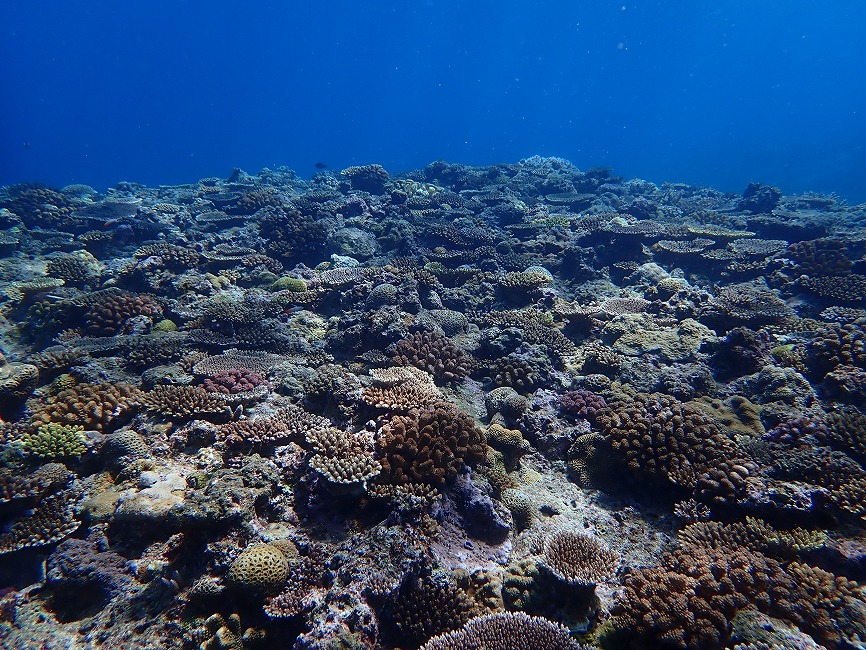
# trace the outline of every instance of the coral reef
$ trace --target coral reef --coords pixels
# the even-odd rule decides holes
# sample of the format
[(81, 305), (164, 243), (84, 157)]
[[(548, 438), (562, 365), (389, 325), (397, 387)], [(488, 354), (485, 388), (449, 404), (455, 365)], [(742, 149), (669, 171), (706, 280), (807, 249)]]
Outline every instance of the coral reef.
[(866, 637), (866, 323), (864, 209), (821, 195), (784, 196), (775, 188), (753, 183), (741, 196), (677, 183), (653, 184), (538, 156), (483, 168), (441, 162), (396, 175), (375, 164), (316, 172), (309, 181), (283, 167), (157, 188), (122, 182), (107, 191), (22, 184), (0, 190), (0, 478), (0, 647), (280, 648), (377, 650), (655, 648), (854, 648)]

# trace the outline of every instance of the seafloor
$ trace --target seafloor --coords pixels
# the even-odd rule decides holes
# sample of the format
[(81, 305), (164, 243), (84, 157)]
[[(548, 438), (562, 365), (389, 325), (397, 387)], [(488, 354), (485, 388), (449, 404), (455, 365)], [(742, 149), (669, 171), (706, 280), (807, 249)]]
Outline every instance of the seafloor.
[(570, 648), (866, 648), (866, 257), (866, 209), (823, 195), (782, 196), (774, 187), (752, 184), (740, 196), (687, 185), (624, 180), (601, 168), (582, 172), (565, 160), (535, 157), (508, 165), (473, 167), (439, 162), (397, 177), (374, 165), (318, 173), (308, 182), (283, 168), (158, 188), (123, 182), (103, 195), (86, 186), (16, 185), (0, 189), (0, 406), (0, 644), (4, 648), (398, 649), (555, 650)]

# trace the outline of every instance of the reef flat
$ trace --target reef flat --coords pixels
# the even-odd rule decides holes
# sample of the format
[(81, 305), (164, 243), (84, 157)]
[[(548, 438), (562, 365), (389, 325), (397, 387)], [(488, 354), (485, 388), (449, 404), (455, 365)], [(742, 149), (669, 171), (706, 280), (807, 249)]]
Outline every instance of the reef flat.
[(479, 168), (435, 161), (422, 170), (392, 176), (378, 164), (317, 173), (309, 182), (284, 168), (155, 188), (124, 182), (103, 194), (81, 184), (58, 189), (26, 183), (0, 189), (0, 525), (0, 644), (5, 648), (198, 648), (205, 649), (558, 650), (572, 648), (857, 648), (866, 640), (866, 208), (818, 194), (785, 196), (776, 188), (752, 183), (742, 194), (619, 178), (604, 168), (582, 171), (563, 159), (534, 157), (514, 163)]

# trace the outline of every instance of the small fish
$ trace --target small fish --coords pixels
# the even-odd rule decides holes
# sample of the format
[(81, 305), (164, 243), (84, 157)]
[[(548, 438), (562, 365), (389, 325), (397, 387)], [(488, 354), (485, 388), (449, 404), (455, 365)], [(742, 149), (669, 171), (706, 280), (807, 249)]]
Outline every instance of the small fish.
[(326, 163), (322, 162), (316, 162), (314, 165), (315, 168), (322, 170), (322, 169), (326, 169), (328, 166)]
[(26, 139), (23, 143), (23, 147), (26, 149), (29, 149), (31, 145), (29, 141), (27, 140)]

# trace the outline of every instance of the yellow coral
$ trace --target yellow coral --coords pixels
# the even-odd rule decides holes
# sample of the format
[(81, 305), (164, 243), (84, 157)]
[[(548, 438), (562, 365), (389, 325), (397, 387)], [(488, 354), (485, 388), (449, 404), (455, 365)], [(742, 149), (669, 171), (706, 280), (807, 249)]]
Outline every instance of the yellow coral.
[(42, 458), (79, 457), (87, 448), (84, 427), (80, 425), (71, 425), (51, 422), (40, 426), (33, 432), (25, 433), (22, 439), (23, 446), (30, 454)]

